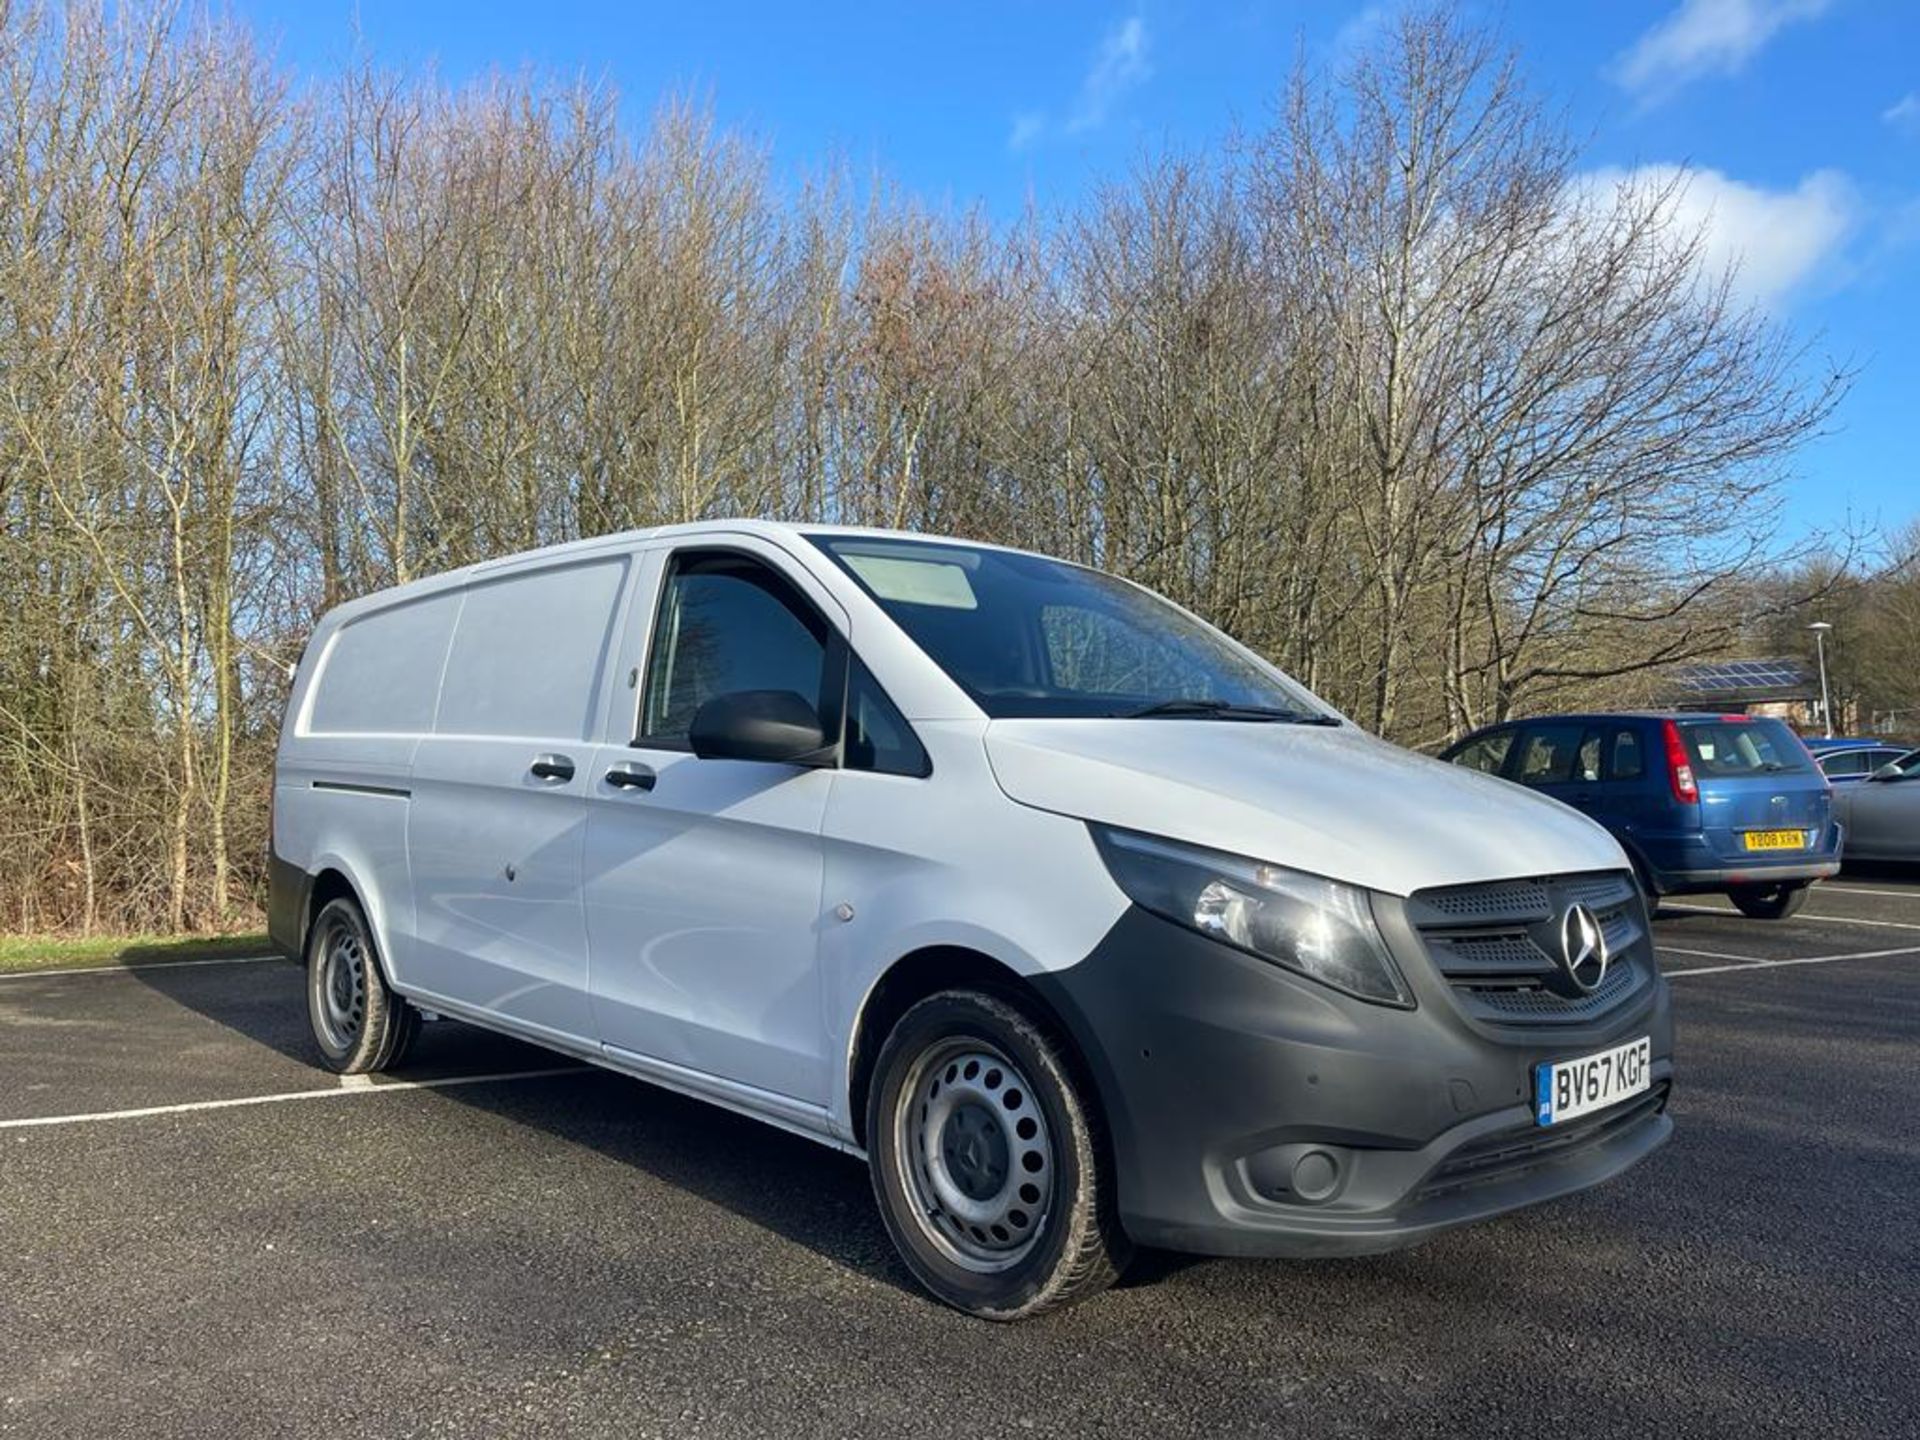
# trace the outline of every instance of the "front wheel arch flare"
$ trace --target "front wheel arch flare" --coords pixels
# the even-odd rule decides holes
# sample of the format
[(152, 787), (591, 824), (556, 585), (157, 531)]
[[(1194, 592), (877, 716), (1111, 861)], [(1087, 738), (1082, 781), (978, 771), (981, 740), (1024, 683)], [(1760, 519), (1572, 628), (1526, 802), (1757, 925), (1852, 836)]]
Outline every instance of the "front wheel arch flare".
[(894, 1025), (916, 1002), (942, 990), (972, 988), (995, 995), (1018, 1007), (1030, 1019), (1052, 1031), (1071, 1061), (1089, 1083), (1089, 1096), (1097, 1096), (1071, 1030), (1035, 988), (1005, 964), (979, 951), (959, 947), (937, 946), (911, 952), (893, 963), (870, 987), (856, 1019), (849, 1051), (848, 1084), (849, 1120), (856, 1143), (865, 1148), (868, 1101), (876, 1059)]

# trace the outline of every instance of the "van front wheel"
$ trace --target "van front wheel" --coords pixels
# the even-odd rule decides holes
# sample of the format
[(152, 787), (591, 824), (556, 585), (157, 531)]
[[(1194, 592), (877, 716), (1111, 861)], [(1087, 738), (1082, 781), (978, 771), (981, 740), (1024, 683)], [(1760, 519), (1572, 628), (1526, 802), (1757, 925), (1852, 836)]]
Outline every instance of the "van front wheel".
[(343, 1075), (382, 1071), (400, 1062), (418, 1027), (418, 1013), (386, 986), (369, 926), (357, 903), (342, 897), (329, 902), (316, 917), (309, 935), (306, 956), (308, 1010), (311, 1028), (326, 1065)]
[(1753, 884), (1734, 887), (1727, 893), (1737, 909), (1750, 918), (1776, 920), (1790, 917), (1800, 909), (1808, 897), (1810, 885), (1803, 882), (1795, 884)]
[(1098, 1112), (1076, 1083), (1061, 1046), (1017, 1007), (981, 991), (939, 992), (913, 1005), (897, 1023), (878, 1056), (867, 1116), (870, 1165), (879, 1208), (893, 1241), (915, 1276), (938, 1298), (967, 1313), (1004, 1322), (1093, 1295), (1113, 1282), (1130, 1250), (1117, 1219)]

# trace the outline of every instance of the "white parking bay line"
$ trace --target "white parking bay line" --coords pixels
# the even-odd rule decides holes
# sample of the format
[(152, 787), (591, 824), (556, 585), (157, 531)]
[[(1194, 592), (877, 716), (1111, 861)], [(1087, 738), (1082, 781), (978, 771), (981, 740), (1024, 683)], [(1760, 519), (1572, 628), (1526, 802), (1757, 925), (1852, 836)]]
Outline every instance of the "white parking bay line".
[(1660, 953), (1686, 956), (1694, 958), (1702, 958), (1744, 962), (1750, 964), (1761, 963), (1761, 958), (1723, 952), (1676, 947), (1656, 942), (1656, 951)]
[(1685, 976), (1717, 974), (1765, 968), (1778, 968), (1835, 963), (1854, 960), (1865, 960), (1920, 955), (1920, 945), (1901, 948), (1868, 952), (1855, 952), (1832, 955), (1775, 959), (1753, 959), (1735, 957), (1739, 963), (1662, 971), (1668, 978), (1675, 978)]
[[(1815, 921), (1882, 928), (1892, 928), (1908, 930), (1920, 930), (1920, 922), (1891, 921), (1856, 917), (1848, 917), (1802, 910), (1788, 921)], [(1663, 901), (1661, 910), (1683, 913), (1741, 918), (1740, 912), (1730, 907), (1674, 904)]]
[(251, 956), (206, 958), (187, 960), (142, 962), (47, 969), (31, 969), (0, 974), (0, 981), (101, 974), (124, 975), (139, 971), (225, 965), (251, 964), (284, 959), (276, 954)]
[(477, 1084), (511, 1082), (585, 1073), (595, 1068), (583, 1064), (513, 1071), (475, 1074), (417, 1080), (376, 1082), (364, 1076), (345, 1076), (329, 1088), (66, 1115), (0, 1119), (0, 1130), (58, 1126), (133, 1119), (298, 1101), (361, 1097), (407, 1091), (430, 1090)]
[(1828, 882), (1822, 884), (1816, 893), (1823, 897), (1847, 895), (1863, 895), (1890, 898), (1920, 900), (1920, 888), (1901, 890), (1879, 889), (1847, 884), (1839, 885)]

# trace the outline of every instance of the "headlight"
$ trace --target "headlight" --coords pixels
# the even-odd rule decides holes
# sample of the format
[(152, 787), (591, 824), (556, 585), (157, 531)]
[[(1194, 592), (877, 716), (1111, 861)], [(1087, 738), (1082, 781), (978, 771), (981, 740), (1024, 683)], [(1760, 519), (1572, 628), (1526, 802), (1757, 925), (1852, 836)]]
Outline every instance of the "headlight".
[(1148, 910), (1364, 1000), (1410, 1008), (1414, 1001), (1375, 924), (1365, 892), (1357, 888), (1274, 865), (1133, 832), (1092, 824), (1092, 833), (1114, 880), (1133, 901)]

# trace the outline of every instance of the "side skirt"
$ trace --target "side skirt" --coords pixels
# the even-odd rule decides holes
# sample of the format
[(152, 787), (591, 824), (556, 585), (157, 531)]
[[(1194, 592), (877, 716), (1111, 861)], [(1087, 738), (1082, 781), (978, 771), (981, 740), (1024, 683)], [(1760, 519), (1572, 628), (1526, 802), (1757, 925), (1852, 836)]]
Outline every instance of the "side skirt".
[(440, 997), (422, 993), (405, 997), (419, 1008), (560, 1053), (572, 1058), (696, 1099), (705, 1101), (864, 1160), (865, 1150), (834, 1133), (827, 1108), (616, 1047), (588, 1042), (541, 1029), (517, 1025)]

